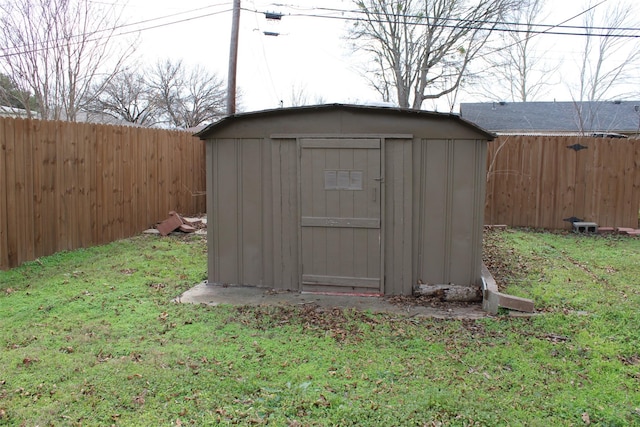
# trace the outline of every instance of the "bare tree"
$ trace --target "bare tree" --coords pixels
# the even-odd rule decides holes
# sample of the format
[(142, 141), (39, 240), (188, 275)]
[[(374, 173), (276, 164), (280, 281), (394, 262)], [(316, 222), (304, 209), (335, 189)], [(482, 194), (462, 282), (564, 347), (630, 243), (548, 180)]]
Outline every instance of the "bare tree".
[(365, 17), (357, 22), (349, 33), (356, 47), (369, 54), (374, 67), (366, 76), (371, 84), (380, 94), (384, 101), (396, 101), (400, 107), (419, 109), (426, 99), (436, 99), (456, 91), (460, 86), (469, 64), (482, 49), (501, 15), (518, 3), (518, 0), (490, 0), (470, 2), (463, 0), (359, 0), (354, 2)]
[(316, 94), (311, 98), (306, 86), (298, 84), (293, 84), (291, 90), (289, 104), (294, 107), (301, 106), (316, 104), (316, 105), (325, 103), (324, 97), (320, 95)]
[(638, 70), (638, 61), (640, 57), (640, 43), (634, 38), (617, 37), (625, 33), (623, 29), (638, 26), (631, 4), (627, 2), (616, 2), (606, 9), (598, 16), (599, 8), (593, 8), (585, 15), (584, 24), (587, 34), (581, 56), (579, 86), (576, 92), (576, 98), (581, 101), (598, 101), (610, 97), (620, 96), (616, 91), (621, 86), (630, 83)]
[(154, 94), (145, 80), (144, 72), (125, 70), (97, 84), (99, 91), (88, 107), (91, 112), (108, 115), (117, 119), (143, 126), (152, 126), (158, 123), (159, 107)]
[(624, 30), (638, 25), (631, 3), (627, 2), (614, 2), (607, 8), (592, 7), (584, 16), (584, 24), (587, 34), (584, 38), (584, 43), (578, 67), (578, 84), (571, 87), (571, 95), (577, 111), (577, 123), (580, 130), (585, 132), (593, 129), (597, 119), (599, 102), (607, 99), (620, 99), (625, 98), (625, 86), (633, 85), (637, 86), (638, 80), (638, 69), (640, 58), (640, 42), (635, 38), (620, 37), (628, 33)]
[(500, 44), (496, 50), (482, 56), (488, 66), (477, 80), (483, 94), (496, 101), (502, 101), (507, 100), (525, 102), (532, 101), (545, 94), (552, 85), (560, 83), (560, 78), (557, 73), (562, 63), (551, 64), (543, 55), (535, 55), (539, 49), (537, 23), (547, 16), (543, 16), (545, 0), (527, 0), (521, 7), (508, 11), (505, 16), (505, 31), (500, 32), (498, 38)]
[(184, 128), (194, 127), (214, 121), (224, 115), (226, 100), (226, 89), (224, 81), (215, 74), (207, 71), (199, 65), (187, 71), (181, 61), (174, 62), (168, 60), (158, 62), (150, 72), (148, 83), (153, 93), (158, 107), (161, 111), (160, 119), (162, 123), (173, 127)]
[(292, 85), (291, 89), (290, 98), (290, 105), (294, 107), (299, 106), (309, 105), (310, 103), (307, 91), (305, 86), (297, 85)]
[(0, 3), (0, 44), (3, 48), (0, 57), (0, 69), (14, 80), (22, 92), (31, 94), (35, 97), (37, 107), (35, 111), (28, 102), (22, 103), (29, 116), (38, 115), (44, 119), (60, 119), (75, 121), (78, 112), (89, 99), (95, 79), (113, 76), (135, 48), (135, 43), (123, 43), (124, 48), (120, 49), (112, 41), (119, 23), (121, 9), (109, 4), (83, 0), (5, 0)]

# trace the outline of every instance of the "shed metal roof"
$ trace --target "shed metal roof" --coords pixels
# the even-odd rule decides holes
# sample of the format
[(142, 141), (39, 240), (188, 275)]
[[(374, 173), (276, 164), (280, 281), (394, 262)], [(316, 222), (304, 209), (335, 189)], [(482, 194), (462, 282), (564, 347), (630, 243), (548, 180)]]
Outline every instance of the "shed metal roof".
[(342, 111), (361, 112), (375, 114), (383, 114), (388, 116), (419, 117), (432, 119), (452, 120), (458, 123), (462, 126), (475, 131), (481, 134), (489, 140), (493, 140), (496, 135), (467, 120), (463, 119), (460, 115), (451, 113), (441, 113), (422, 110), (406, 109), (395, 107), (390, 107), (344, 104), (322, 104), (318, 105), (273, 109), (242, 113), (227, 116), (216, 122), (209, 125), (194, 135), (204, 140), (218, 130), (226, 127), (232, 124), (239, 123), (257, 118), (283, 117), (312, 112), (329, 111)]

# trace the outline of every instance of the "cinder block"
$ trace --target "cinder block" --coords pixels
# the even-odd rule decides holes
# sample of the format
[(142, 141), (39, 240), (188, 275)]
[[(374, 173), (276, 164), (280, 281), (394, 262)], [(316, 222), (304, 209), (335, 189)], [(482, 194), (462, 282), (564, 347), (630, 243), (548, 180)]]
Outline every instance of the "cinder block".
[(598, 226), (596, 223), (590, 222), (574, 222), (573, 224), (573, 228), (575, 232), (582, 233), (597, 233), (598, 231)]

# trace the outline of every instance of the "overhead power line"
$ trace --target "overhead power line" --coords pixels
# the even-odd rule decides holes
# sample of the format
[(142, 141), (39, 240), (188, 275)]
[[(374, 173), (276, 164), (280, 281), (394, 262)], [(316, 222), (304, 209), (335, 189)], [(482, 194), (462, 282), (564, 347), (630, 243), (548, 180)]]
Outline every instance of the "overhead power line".
[[(573, 36), (615, 38), (640, 38), (640, 28), (630, 27), (620, 28), (606, 27), (573, 26), (564, 24), (575, 17), (558, 24), (534, 24), (537, 29), (523, 28), (517, 28), (527, 24), (486, 20), (478, 20), (472, 21), (455, 18), (446, 19), (449, 23), (434, 25), (441, 28), (464, 28), (502, 32), (527, 34), (531, 36), (541, 34), (564, 36)], [(65, 42), (68, 47), (81, 42), (100, 40), (99, 33), (112, 32), (112, 37), (117, 37), (201, 19), (225, 13), (231, 12), (232, 8), (197, 15), (161, 23), (119, 32), (115, 31), (172, 18), (215, 7), (228, 6), (230, 2), (226, 1), (216, 4), (158, 17), (96, 30), (90, 36), (95, 38), (81, 40), (89, 34), (74, 35), (66, 39), (57, 41)], [(350, 21), (362, 21), (367, 19), (356, 16), (346, 16), (346, 14), (363, 14), (363, 11), (356, 10), (325, 8), (317, 8), (309, 9), (297, 8), (301, 10), (317, 10), (340, 14), (340, 16), (314, 13), (302, 13), (278, 14), (283, 17), (301, 17)], [(0, 58), (38, 52), (49, 49), (49, 47), (25, 46), (7, 48)], [(420, 21), (425, 19), (415, 15), (400, 15), (395, 16), (415, 20), (414, 25), (430, 25)], [(265, 15), (275, 12), (243, 8), (243, 11)], [(76, 42), (67, 42), (69, 38), (79, 40)], [(385, 19), (379, 19), (374, 22), (384, 23)], [(287, 5), (275, 4), (279, 6), (294, 8)], [(508, 29), (508, 24), (517, 27)], [(496, 25), (503, 25), (506, 27), (493, 27)], [(627, 34), (634, 31), (639, 34)], [(583, 12), (575, 16), (580, 16)]]
[[(465, 28), (481, 30), (489, 30), (499, 32), (569, 36), (599, 37), (608, 38), (640, 38), (640, 27), (628, 27), (582, 26), (559, 24), (526, 24), (522, 23), (487, 20), (471, 20), (459, 18), (448, 18), (442, 19), (443, 23), (435, 24), (426, 22), (426, 17), (408, 14), (394, 14), (393, 16), (404, 19), (413, 20), (413, 25), (430, 26), (441, 28)], [(314, 8), (312, 9), (298, 9), (303, 10), (325, 11), (339, 14), (341, 15), (298, 12), (283, 14), (283, 16), (341, 20), (346, 21), (367, 21), (372, 19), (359, 16), (366, 13), (360, 10), (327, 8)], [(258, 10), (244, 9), (248, 12), (263, 14), (268, 12)], [(382, 23), (389, 21), (385, 18), (373, 19), (373, 22)], [(571, 21), (574, 17), (563, 22)], [(637, 34), (628, 34), (633, 31)], [(374, 13), (372, 15), (383, 16)], [(584, 12), (577, 15), (581, 16)], [(592, 7), (586, 10), (594, 9)]]
[[(119, 30), (168, 19), (173, 18), (216, 7), (228, 6), (228, 2), (224, 2), (189, 10), (129, 23), (122, 24), (111, 27), (96, 30), (89, 34), (85, 33), (70, 36), (64, 39), (60, 39), (49, 41), (49, 43), (55, 44), (59, 42), (66, 42), (65, 46), (72, 46), (84, 42), (99, 40), (101, 39), (100, 34), (109, 33), (113, 33), (110, 37), (117, 37), (168, 26), (213, 16), (231, 11), (233, 9), (226, 9), (217, 11), (179, 19), (175, 19), (171, 21), (125, 31), (115, 32)], [(4, 53), (0, 54), (0, 58), (44, 51), (51, 47), (45, 46), (34, 46), (25, 45), (21, 46), (15, 46), (4, 49)], [(88, 35), (93, 38), (84, 39)], [(74, 39), (78, 41), (68, 41)]]

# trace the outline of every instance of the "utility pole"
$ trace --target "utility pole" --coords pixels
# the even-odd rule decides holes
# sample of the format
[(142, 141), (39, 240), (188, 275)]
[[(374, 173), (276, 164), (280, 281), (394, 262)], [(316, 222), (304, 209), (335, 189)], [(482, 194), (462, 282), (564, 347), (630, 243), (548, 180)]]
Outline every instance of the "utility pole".
[(227, 115), (233, 115), (236, 111), (236, 86), (237, 64), (239, 37), (239, 28), (241, 0), (234, 0), (233, 7), (232, 23), (230, 47), (227, 96)]

